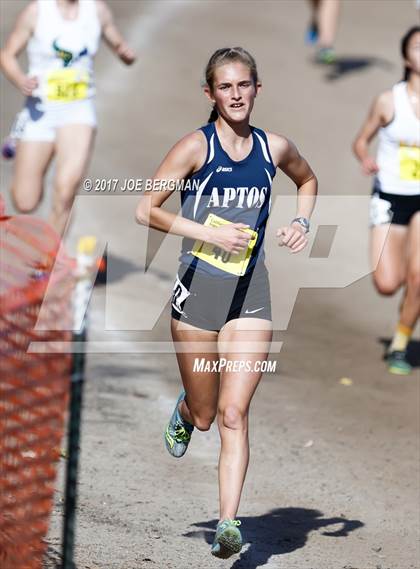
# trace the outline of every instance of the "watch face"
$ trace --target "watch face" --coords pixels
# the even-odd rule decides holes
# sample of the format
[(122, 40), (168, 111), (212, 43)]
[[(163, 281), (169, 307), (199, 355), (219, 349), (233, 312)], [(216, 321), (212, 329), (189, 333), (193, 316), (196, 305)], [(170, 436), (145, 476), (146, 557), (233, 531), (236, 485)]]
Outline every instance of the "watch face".
[(295, 221), (301, 224), (301, 225), (307, 229), (309, 228), (309, 222), (306, 218), (300, 217), (293, 220)]

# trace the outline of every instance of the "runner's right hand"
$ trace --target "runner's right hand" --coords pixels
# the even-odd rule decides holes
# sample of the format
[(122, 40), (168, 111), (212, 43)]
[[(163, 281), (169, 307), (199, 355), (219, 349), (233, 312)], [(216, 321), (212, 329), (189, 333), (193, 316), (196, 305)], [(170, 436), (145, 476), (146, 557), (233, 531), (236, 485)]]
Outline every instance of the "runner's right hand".
[(134, 51), (124, 42), (124, 43), (120, 44), (117, 49), (117, 54), (121, 61), (127, 65), (129, 65), (133, 64), (136, 59), (136, 55)]
[(375, 160), (375, 159), (370, 156), (364, 158), (361, 164), (363, 173), (366, 175), (371, 175), (376, 174), (379, 170), (378, 166)]
[(37, 77), (33, 76), (32, 77), (28, 76), (25, 76), (19, 84), (19, 88), (21, 92), (22, 92), (24, 96), (32, 96), (33, 91), (38, 87), (38, 81)]
[(242, 223), (231, 223), (214, 228), (216, 227), (209, 228), (210, 232), (208, 242), (218, 246), (225, 251), (236, 254), (242, 250), (246, 249), (251, 238), (251, 235), (243, 230), (249, 228), (249, 226)]

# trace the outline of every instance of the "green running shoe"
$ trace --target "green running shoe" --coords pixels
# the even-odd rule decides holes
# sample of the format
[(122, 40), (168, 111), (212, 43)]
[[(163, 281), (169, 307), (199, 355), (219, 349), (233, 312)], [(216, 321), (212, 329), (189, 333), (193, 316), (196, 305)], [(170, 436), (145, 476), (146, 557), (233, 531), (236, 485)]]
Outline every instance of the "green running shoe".
[(217, 526), (215, 538), (211, 550), (212, 555), (222, 559), (226, 559), (241, 551), (242, 545), (242, 538), (240, 530), (238, 528), (241, 524), (240, 520), (235, 520), (225, 519), (227, 520), (220, 521)]
[(400, 351), (395, 350), (391, 352), (387, 355), (388, 369), (389, 372), (394, 374), (401, 375), (409, 375), (412, 371), (412, 367), (407, 360), (407, 354), (406, 350)]
[(182, 457), (185, 453), (189, 444), (194, 427), (193, 425), (183, 419), (179, 411), (179, 405), (186, 395), (185, 391), (182, 392), (178, 399), (173, 413), (165, 431), (165, 442), (168, 452), (173, 456), (177, 458)]
[(336, 54), (333, 48), (324, 47), (319, 49), (316, 55), (316, 62), (319, 63), (323, 64), (327, 64), (327, 65), (335, 63), (337, 59)]

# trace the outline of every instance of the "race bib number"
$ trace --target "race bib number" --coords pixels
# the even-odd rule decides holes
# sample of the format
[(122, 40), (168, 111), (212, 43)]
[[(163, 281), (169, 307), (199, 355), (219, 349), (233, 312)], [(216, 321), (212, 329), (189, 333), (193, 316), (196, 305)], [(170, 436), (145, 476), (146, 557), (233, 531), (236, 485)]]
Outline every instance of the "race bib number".
[(86, 99), (87, 97), (89, 81), (89, 76), (87, 72), (75, 69), (61, 69), (50, 72), (47, 77), (47, 99), (51, 101), (69, 102)]
[(420, 181), (420, 147), (401, 145), (400, 144), (399, 151), (400, 179), (404, 181)]
[[(250, 260), (251, 254), (257, 240), (258, 234), (256, 231), (249, 229), (244, 229), (251, 237), (247, 248), (236, 254), (229, 253), (217, 246), (198, 240), (196, 241), (192, 250), (193, 255), (221, 270), (239, 276), (244, 275)], [(231, 224), (231, 222), (210, 213), (205, 221), (204, 225), (214, 227), (219, 227), (226, 224)]]

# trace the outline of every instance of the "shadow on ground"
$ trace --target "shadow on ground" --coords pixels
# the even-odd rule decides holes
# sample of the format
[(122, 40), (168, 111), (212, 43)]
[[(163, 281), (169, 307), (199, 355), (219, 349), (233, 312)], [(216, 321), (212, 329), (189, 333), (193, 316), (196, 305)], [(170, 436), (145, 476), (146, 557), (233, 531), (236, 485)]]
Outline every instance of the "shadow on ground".
[(351, 56), (347, 57), (342, 55), (341, 57), (337, 57), (336, 61), (332, 64), (328, 66), (328, 71), (325, 76), (326, 81), (335, 81), (351, 73), (359, 72), (367, 69), (371, 67), (381, 68), (387, 71), (391, 70), (395, 67), (389, 61), (378, 57), (363, 56), (359, 57)]
[[(234, 562), (230, 569), (254, 569), (266, 565), (272, 556), (287, 554), (305, 546), (310, 532), (331, 526), (341, 526), (331, 531), (323, 531), (322, 535), (330, 537), (345, 537), (352, 531), (364, 526), (363, 522), (356, 520), (348, 520), (343, 517), (324, 518), (323, 513), (317, 510), (301, 508), (277, 508), (261, 516), (241, 518), (243, 525), (242, 533), (245, 543), (250, 543), (250, 547), (240, 555), (239, 559)], [(192, 525), (206, 529), (188, 532), (184, 535), (185, 537), (204, 538), (210, 545), (214, 538), (214, 531), (206, 531), (216, 529), (217, 519), (206, 522), (197, 523)]]
[[(420, 341), (412, 339), (409, 344), (407, 350), (407, 358), (410, 364), (415, 368), (420, 368)], [(383, 358), (385, 359), (387, 351), (391, 343), (392, 339), (390, 338), (385, 338), (381, 337), (377, 340), (383, 346), (384, 350)]]

